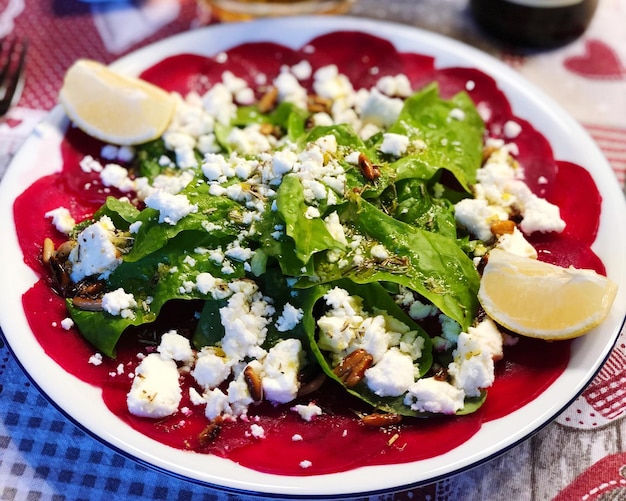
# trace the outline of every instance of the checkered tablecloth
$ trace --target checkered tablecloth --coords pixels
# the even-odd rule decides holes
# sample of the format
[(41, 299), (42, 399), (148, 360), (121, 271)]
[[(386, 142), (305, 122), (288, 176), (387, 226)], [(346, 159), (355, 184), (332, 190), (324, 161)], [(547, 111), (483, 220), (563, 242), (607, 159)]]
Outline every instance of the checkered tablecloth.
[[(619, 438), (626, 433), (626, 336), (623, 332), (611, 358), (583, 395), (553, 423), (528, 440), (486, 465), (422, 488), (390, 494), (385, 499), (449, 500), (466, 499), (499, 500), (598, 499), (626, 499), (626, 447)], [(82, 430), (57, 409), (34, 387), (0, 337), (0, 500), (74, 500), (125, 499), (219, 500), (244, 498), (202, 486), (153, 470), (121, 455)], [(594, 21), (583, 38), (558, 50), (529, 54), (515, 53), (493, 44), (475, 28), (467, 11), (466, 0), (359, 0), (350, 14), (394, 21), (436, 31), (483, 49), (517, 69), (521, 75), (539, 85), (586, 127), (604, 152), (622, 184), (626, 177), (626, 0), (602, 0)], [(79, 56), (109, 62), (148, 43), (211, 21), (193, 0), (147, 0), (143, 2), (88, 4), (73, 0), (45, 2), (34, 0), (0, 0), (0, 39), (10, 34), (29, 37), (31, 43), (26, 86), (19, 104), (0, 123), (0, 177), (24, 138), (55, 104), (62, 77), (68, 66)], [(611, 413), (603, 413), (607, 395), (611, 397)]]

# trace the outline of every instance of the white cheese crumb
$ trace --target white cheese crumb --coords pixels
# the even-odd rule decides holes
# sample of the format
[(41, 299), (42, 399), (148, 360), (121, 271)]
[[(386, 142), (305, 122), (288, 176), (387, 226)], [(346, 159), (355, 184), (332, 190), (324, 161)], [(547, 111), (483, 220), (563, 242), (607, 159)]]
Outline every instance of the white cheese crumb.
[(109, 217), (104, 216), (97, 222), (87, 227), (77, 236), (77, 244), (70, 253), (68, 259), (72, 263), (71, 280), (77, 282), (88, 276), (98, 275), (102, 278), (107, 278), (111, 271), (121, 263), (121, 258), (117, 249), (112, 240), (115, 238), (115, 227)]
[(512, 233), (506, 233), (499, 236), (496, 245), (496, 247), (517, 255), (536, 259), (538, 256), (536, 249), (527, 241), (523, 233), (516, 227)]
[(453, 352), (453, 360), (448, 367), (448, 372), (452, 378), (454, 386), (464, 391), (467, 396), (479, 396), (481, 389), (486, 388), (492, 385), (495, 377), (494, 372), (494, 358), (502, 358), (502, 336), (491, 319), (486, 319), (477, 326), (469, 328), (467, 333), (463, 332), (459, 335), (457, 347)]
[(189, 339), (179, 334), (174, 330), (170, 330), (162, 335), (157, 351), (161, 354), (162, 358), (166, 359), (170, 359), (178, 362), (189, 363), (193, 361), (194, 355)]
[(175, 195), (162, 191), (158, 190), (145, 199), (145, 203), (149, 207), (159, 211), (159, 222), (174, 225), (183, 218), (190, 214), (198, 211), (198, 206), (190, 203), (187, 197), (181, 194)]
[(153, 353), (145, 357), (136, 368), (132, 385), (127, 397), (127, 405), (131, 414), (142, 417), (157, 418), (165, 417), (175, 413), (182, 398), (182, 393), (179, 381), (179, 373), (175, 362), (170, 359), (163, 359), (159, 354)]
[(381, 244), (376, 244), (378, 245), (375, 245), (371, 248), (370, 253), (372, 257), (378, 260), (384, 260), (390, 257), (389, 253), (385, 247)]
[(103, 363), (103, 359), (102, 354), (98, 353), (96, 353), (90, 357), (88, 361), (88, 363), (93, 364), (91, 365), (97, 366), (101, 365)]
[(504, 125), (504, 136), (509, 139), (513, 139), (517, 137), (521, 133), (522, 129), (520, 125), (516, 122), (509, 120)]
[(97, 172), (101, 172), (103, 168), (99, 161), (95, 159), (90, 155), (86, 155), (88, 156), (83, 157), (79, 163), (81, 170), (86, 173)]
[(125, 318), (132, 316), (132, 312), (131, 309), (137, 307), (137, 303), (133, 295), (125, 292), (124, 288), (119, 288), (114, 291), (104, 294), (102, 298), (102, 306), (105, 311), (110, 314), (116, 316), (120, 315)]
[(459, 108), (453, 108), (449, 113), (448, 118), (460, 121), (464, 121), (466, 116), (464, 111)]
[(265, 431), (263, 427), (257, 424), (252, 424), (250, 427), (250, 432), (252, 436), (258, 439), (264, 439), (265, 437)]
[(398, 396), (404, 394), (415, 380), (415, 368), (411, 357), (401, 352), (396, 348), (392, 348), (385, 353), (380, 361), (365, 371), (365, 378), (367, 386), (377, 395), (382, 397), (391, 396)]
[(296, 327), (303, 317), (304, 313), (301, 308), (296, 308), (292, 305), (290, 303), (286, 303), (284, 307), (283, 312), (277, 320), (275, 325), (277, 330), (280, 332), (284, 332), (292, 330)]
[(66, 318), (62, 320), (61, 323), (62, 328), (66, 330), (70, 330), (74, 325), (74, 321), (70, 318)]
[(114, 187), (118, 189), (123, 193), (127, 193), (135, 189), (135, 184), (128, 174), (128, 170), (120, 165), (111, 163), (106, 165), (100, 173), (100, 177), (103, 185), (109, 187)]
[(441, 381), (431, 377), (419, 379), (409, 387), (409, 391), (404, 399), (404, 403), (417, 412), (428, 412), (448, 414), (453, 414), (458, 410), (462, 408), (464, 404), (464, 392), (445, 381)]
[(299, 414), (302, 419), (308, 422), (312, 421), (316, 417), (322, 415), (323, 411), (319, 406), (312, 402), (306, 405), (302, 404), (298, 404), (292, 407), (291, 410)]
[(409, 145), (410, 140), (407, 136), (399, 134), (393, 133), (385, 133), (383, 136), (383, 141), (379, 148), (382, 153), (389, 154), (398, 157), (402, 156), (406, 151)]
[(214, 347), (203, 347), (198, 354), (196, 362), (191, 374), (199, 385), (205, 389), (212, 389), (218, 386), (227, 379), (231, 371), (231, 364), (226, 357), (217, 353)]
[(272, 347), (263, 361), (263, 369), (262, 385), (265, 398), (270, 401), (278, 403), (286, 403), (296, 398), (299, 387), (298, 376), (304, 355), (300, 341), (297, 339), (291, 338), (282, 340)]
[(46, 212), (44, 216), (52, 219), (52, 223), (58, 231), (67, 235), (74, 229), (76, 223), (74, 219), (70, 214), (69, 210), (63, 207), (57, 207), (59, 208)]

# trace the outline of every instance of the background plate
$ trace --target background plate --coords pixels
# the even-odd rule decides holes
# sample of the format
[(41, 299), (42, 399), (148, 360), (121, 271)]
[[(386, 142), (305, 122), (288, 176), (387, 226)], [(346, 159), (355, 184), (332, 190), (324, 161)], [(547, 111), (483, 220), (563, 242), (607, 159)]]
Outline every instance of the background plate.
[(137, 74), (165, 57), (183, 52), (212, 55), (244, 42), (272, 41), (297, 49), (317, 35), (333, 31), (358, 30), (389, 40), (398, 50), (436, 56), (436, 67), (461, 66), (477, 68), (493, 77), (507, 96), (516, 115), (529, 121), (551, 142), (556, 159), (575, 162), (589, 170), (604, 198), (599, 233), (593, 248), (603, 261), (609, 275), (620, 287), (614, 306), (605, 323), (592, 333), (574, 341), (568, 368), (543, 394), (525, 406), (503, 418), (486, 423), (476, 435), (456, 449), (431, 459), (405, 464), (361, 468), (343, 473), (309, 477), (286, 477), (255, 472), (223, 459), (176, 450), (157, 443), (135, 431), (111, 414), (102, 401), (99, 390), (80, 381), (67, 373), (46, 356), (30, 331), (22, 307), (21, 296), (38, 278), (24, 265), (13, 222), (12, 208), (14, 199), (37, 178), (62, 168), (58, 147), (68, 121), (58, 107), (40, 124), (15, 157), (0, 186), (0, 231), (2, 235), (0, 273), (6, 286), (0, 290), (0, 321), (11, 350), (32, 380), (53, 403), (87, 431), (117, 450), (139, 461), (173, 474), (227, 489), (285, 496), (334, 497), (388, 491), (428, 482), (481, 463), (517, 444), (549, 422), (580, 394), (603, 363), (616, 340), (626, 315), (626, 203), (613, 172), (600, 151), (586, 132), (546, 95), (504, 64), (477, 50), (447, 38), (402, 25), (345, 17), (316, 17), (265, 20), (252, 23), (220, 25), (188, 32), (157, 43), (126, 56), (112, 65), (116, 70), (130, 74)]

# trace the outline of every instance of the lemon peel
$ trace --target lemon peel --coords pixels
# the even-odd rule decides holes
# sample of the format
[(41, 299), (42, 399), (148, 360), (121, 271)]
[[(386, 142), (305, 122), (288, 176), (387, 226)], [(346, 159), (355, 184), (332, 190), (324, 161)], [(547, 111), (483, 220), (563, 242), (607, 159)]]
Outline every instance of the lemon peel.
[(119, 145), (132, 145), (144, 143), (160, 137), (171, 121), (176, 103), (174, 96), (160, 88), (138, 78), (128, 76), (117, 73), (99, 62), (87, 59), (78, 59), (66, 72), (59, 96), (60, 102), (71, 121), (82, 130), (91, 136), (108, 143)]
[(606, 277), (591, 270), (561, 267), (526, 257), (519, 256), (503, 250), (493, 249), (488, 256), (488, 262), (484, 269), (477, 298), (488, 316), (502, 326), (520, 335), (548, 340), (562, 340), (581, 336), (597, 326), (607, 317), (617, 293), (617, 285)]

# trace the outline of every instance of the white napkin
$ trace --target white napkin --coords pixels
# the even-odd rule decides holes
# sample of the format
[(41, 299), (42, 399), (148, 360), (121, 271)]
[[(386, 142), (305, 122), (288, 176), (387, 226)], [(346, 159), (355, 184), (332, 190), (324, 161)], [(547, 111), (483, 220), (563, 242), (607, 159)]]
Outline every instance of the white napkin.
[(176, 19), (180, 12), (180, 4), (178, 0), (147, 0), (140, 2), (136, 2), (129, 0), (114, 1), (94, 3), (91, 7), (95, 24), (108, 52), (115, 54), (125, 51), (135, 44), (154, 34), (159, 29)]

